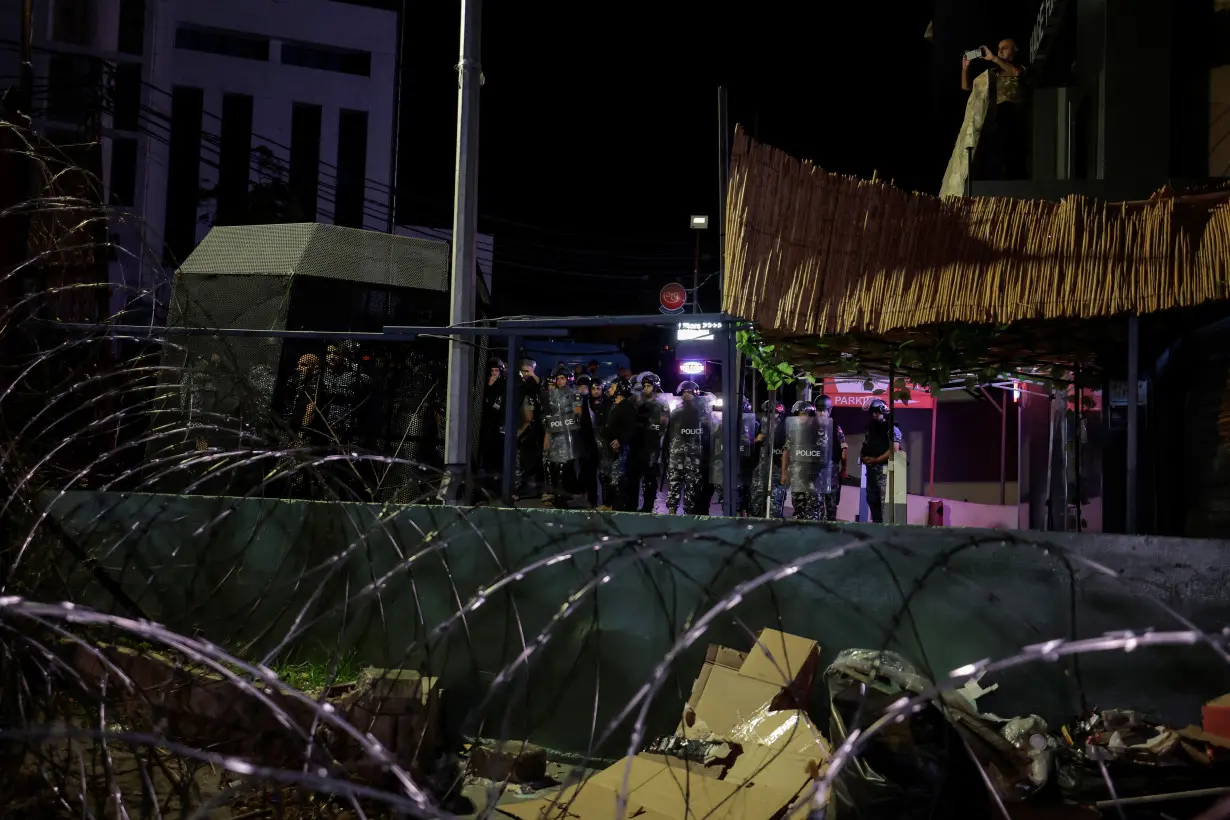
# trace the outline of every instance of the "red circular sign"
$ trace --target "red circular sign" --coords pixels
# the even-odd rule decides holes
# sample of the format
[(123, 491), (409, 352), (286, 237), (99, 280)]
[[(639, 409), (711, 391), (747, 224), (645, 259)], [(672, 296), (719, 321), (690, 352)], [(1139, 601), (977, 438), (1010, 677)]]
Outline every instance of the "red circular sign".
[(687, 293), (684, 287), (677, 283), (671, 283), (664, 286), (660, 292), (660, 303), (663, 308), (670, 310), (677, 310), (683, 307), (686, 302), (687, 297)]

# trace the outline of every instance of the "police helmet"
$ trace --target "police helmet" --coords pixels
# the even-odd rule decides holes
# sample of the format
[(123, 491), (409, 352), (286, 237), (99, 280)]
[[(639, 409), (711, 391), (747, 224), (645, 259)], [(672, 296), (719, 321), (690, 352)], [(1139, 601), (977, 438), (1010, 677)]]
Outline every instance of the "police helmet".
[(573, 378), (573, 374), (567, 370), (565, 366), (561, 365), (556, 370), (553, 376), (553, 379), (557, 380), (562, 377), (571, 385)]
[(593, 380), (588, 374), (583, 373), (575, 377), (575, 385), (579, 388), (584, 387), (588, 389)]
[(506, 367), (504, 362), (498, 357), (493, 357), (489, 358), (488, 365), (489, 369), (498, 369), (502, 375), (506, 375)]
[(661, 384), (660, 376), (650, 371), (646, 371), (640, 375), (639, 382), (642, 386), (646, 384), (651, 384), (656, 390), (660, 390)]
[(799, 400), (792, 406), (791, 413), (793, 415), (811, 414), (815, 412), (815, 406), (809, 402), (803, 400)]
[(885, 402), (878, 398), (874, 398), (868, 405), (867, 409), (869, 413), (873, 413), (878, 412), (886, 416), (890, 413)]
[(677, 395), (681, 395), (685, 392), (691, 392), (695, 395), (699, 395), (701, 392), (698, 384), (693, 381), (688, 380), (680, 383), (676, 391)]
[(782, 416), (785, 412), (784, 405), (779, 402), (774, 402), (770, 400), (767, 400), (761, 404), (761, 412), (766, 414), (772, 411)]
[(822, 395), (818, 396), (815, 403), (816, 407), (819, 411), (832, 411), (834, 405), (833, 398), (823, 393)]
[(613, 389), (613, 395), (620, 396), (627, 398), (632, 397), (634, 390), (632, 383), (626, 379), (619, 377), (610, 382)]

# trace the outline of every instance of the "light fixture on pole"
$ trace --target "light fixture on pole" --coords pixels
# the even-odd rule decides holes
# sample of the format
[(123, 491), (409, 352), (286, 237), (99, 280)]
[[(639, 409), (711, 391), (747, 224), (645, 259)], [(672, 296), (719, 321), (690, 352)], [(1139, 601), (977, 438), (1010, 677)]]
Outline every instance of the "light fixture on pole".
[(691, 228), (696, 232), (694, 270), (692, 294), (692, 313), (699, 312), (698, 303), (699, 275), (700, 241), (701, 231), (707, 231), (709, 220), (707, 215), (692, 215), (690, 221)]

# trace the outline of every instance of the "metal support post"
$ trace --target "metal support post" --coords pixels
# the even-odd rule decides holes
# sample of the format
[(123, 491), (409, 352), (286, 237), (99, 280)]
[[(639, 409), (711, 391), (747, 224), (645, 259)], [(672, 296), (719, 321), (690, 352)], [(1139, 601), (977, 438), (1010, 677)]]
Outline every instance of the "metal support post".
[[(480, 63), (481, 26), (481, 0), (462, 0), (460, 59), (458, 65), (459, 83), (450, 305), (450, 324), (467, 325), (474, 321), (476, 288), (476, 250), (479, 113), (479, 90), (482, 83)], [(445, 461), (449, 481), (444, 490), (445, 499), (450, 503), (462, 502), (461, 489), (466, 482), (470, 469), (470, 398), (473, 387), (473, 347), (464, 340), (454, 338), (449, 341)]]
[(935, 494), (935, 472), (936, 450), (937, 426), (938, 400), (938, 394), (932, 396), (931, 433), (929, 451), (930, 462), (929, 469), (929, 493), (933, 498)]
[(1000, 408), (1001, 416), (1000, 461), (1000, 507), (1006, 504), (1006, 448), (1007, 408), (1011, 394), (1001, 389), (1001, 397)]
[(692, 292), (692, 314), (699, 314), (699, 284), (700, 234), (700, 230), (694, 230), (695, 235), (695, 253)]
[(730, 135), (727, 93), (725, 87), (719, 87), (718, 92), (719, 156), (719, 207), (717, 216), (719, 245), (718, 251), (719, 277), (719, 306), (724, 305), (726, 278), (725, 245), (726, 233), (726, 216), (729, 181)]
[(888, 387), (887, 391), (889, 456), (886, 474), (887, 485), (883, 507), (885, 514), (885, 523), (902, 524), (907, 522), (896, 522), (896, 482), (901, 479), (896, 475), (896, 460), (895, 389), (896, 373), (895, 364), (890, 360), (888, 371)]
[(761, 448), (767, 447), (769, 452), (767, 458), (769, 465), (767, 471), (766, 501), (764, 515), (765, 519), (771, 519), (773, 515), (774, 495), (774, 488), (781, 471), (780, 462), (774, 458), (775, 427), (778, 422), (776, 408), (779, 398), (777, 389), (767, 391), (769, 398), (769, 409), (767, 414), (766, 435)]
[(723, 454), (722, 464), (723, 484), (723, 511), (726, 516), (734, 517), (737, 512), (737, 488), (738, 434), (741, 406), (739, 399), (737, 363), (738, 359), (736, 330), (733, 322), (724, 324), (722, 363), (722, 388), (723, 410), (722, 438)]
[(1137, 505), (1138, 427), (1139, 377), (1139, 317), (1134, 313), (1129, 313), (1128, 321), (1127, 406), (1127, 432), (1125, 478), (1126, 482), (1125, 505), (1125, 533), (1131, 535), (1137, 532)]
[(520, 376), (520, 337), (511, 334), (507, 340), (507, 368), (504, 402), (504, 437), (502, 443), (502, 496), (505, 502), (511, 504), (513, 500), (516, 463), (517, 430), (521, 423), (519, 396), (517, 388), (517, 380)]

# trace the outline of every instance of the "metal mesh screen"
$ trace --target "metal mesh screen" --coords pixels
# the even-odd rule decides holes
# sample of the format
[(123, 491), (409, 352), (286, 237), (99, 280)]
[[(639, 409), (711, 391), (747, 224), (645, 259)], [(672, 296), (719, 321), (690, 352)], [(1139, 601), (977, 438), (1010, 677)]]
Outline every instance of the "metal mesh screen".
[[(283, 446), (359, 447), (433, 466), (443, 466), (443, 430), (445, 343), (437, 339), (364, 344), (330, 342), (319, 338), (293, 338), (178, 335), (170, 337), (162, 359), (169, 371), (160, 378), (159, 417), (182, 429), (176, 442), (154, 438), (146, 452), (151, 458), (239, 446), (243, 433)], [(378, 332), (386, 325), (447, 325), (448, 243), (312, 224), (214, 228), (176, 274), (168, 320), (172, 327), (333, 332)], [(431, 472), (402, 466), (347, 478), (359, 498), (397, 501), (418, 497)], [(314, 425), (303, 425), (304, 407), (320, 403)], [(305, 377), (299, 364), (314, 360), (316, 369)], [(277, 494), (296, 494), (293, 487), (276, 489)]]
[(448, 243), (314, 223), (275, 225), (214, 227), (178, 271), (182, 274), (207, 274), (324, 277), (356, 282), (448, 292)]

